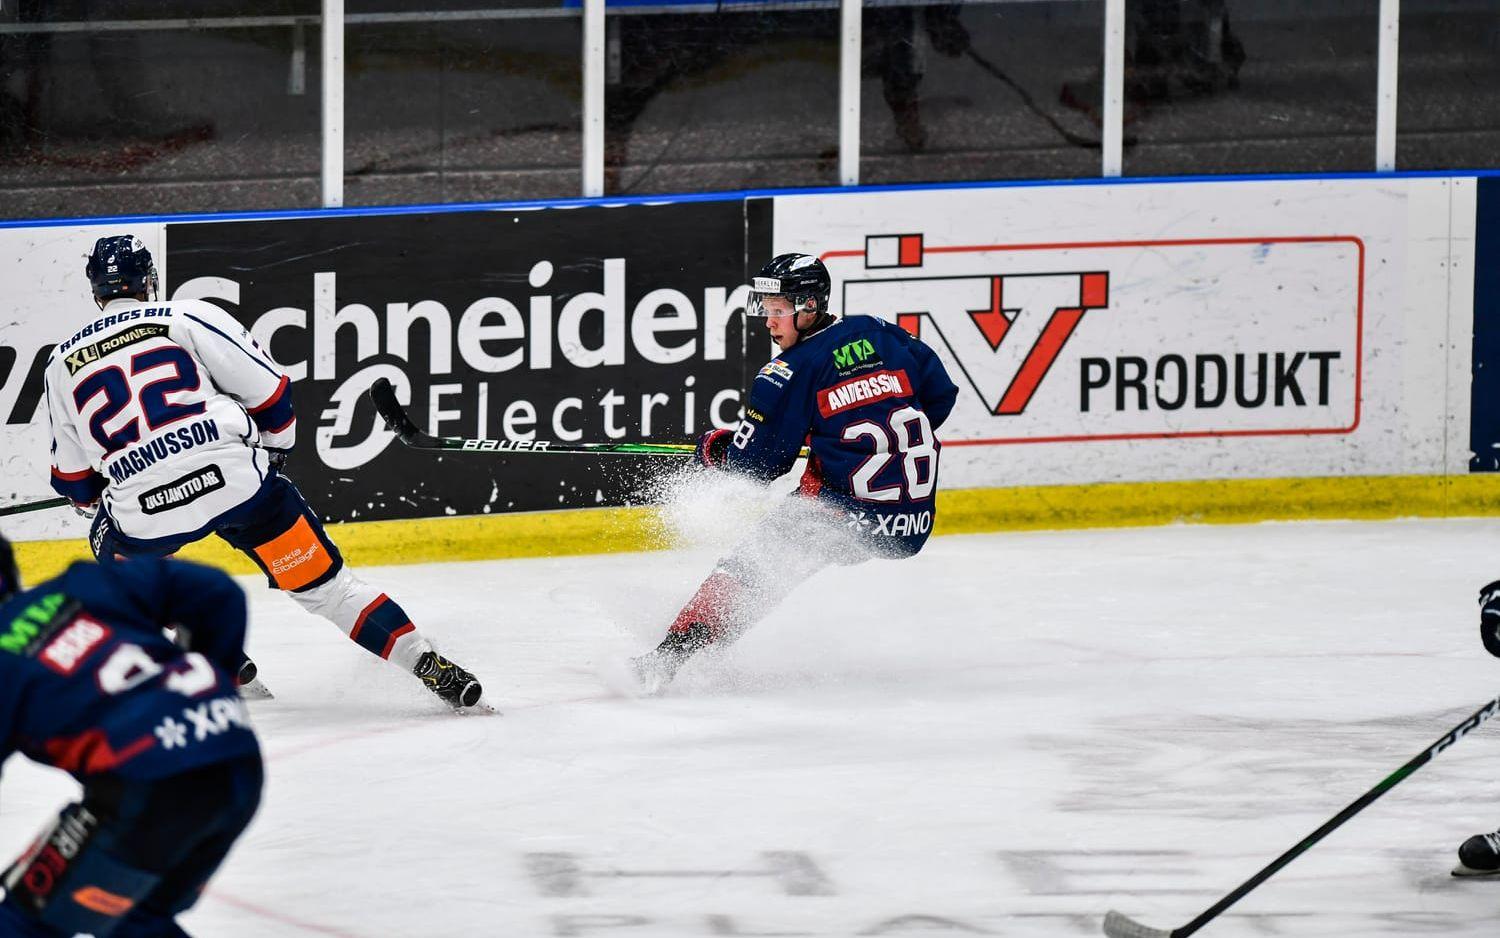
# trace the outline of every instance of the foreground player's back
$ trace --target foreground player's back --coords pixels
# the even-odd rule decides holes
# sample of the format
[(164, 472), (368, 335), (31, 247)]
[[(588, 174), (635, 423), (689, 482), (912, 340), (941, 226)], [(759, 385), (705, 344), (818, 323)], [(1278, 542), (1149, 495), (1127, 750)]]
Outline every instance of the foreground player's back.
[[(13, 750), (81, 777), (106, 772), (147, 779), (258, 751), (231, 674), (243, 656), (245, 605), (243, 593), (226, 575), (210, 568), (174, 561), (145, 558), (117, 565), (75, 564), (63, 574), (0, 603), (0, 761)], [(162, 628), (175, 624), (189, 651), (165, 637)]]

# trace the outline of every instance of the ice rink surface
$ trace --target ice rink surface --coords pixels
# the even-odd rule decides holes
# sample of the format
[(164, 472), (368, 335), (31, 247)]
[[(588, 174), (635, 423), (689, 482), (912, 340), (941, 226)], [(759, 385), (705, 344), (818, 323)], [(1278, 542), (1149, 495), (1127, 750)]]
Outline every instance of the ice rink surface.
[[(376, 568), (361, 573), (400, 600), (443, 649), (480, 674), (503, 717), (458, 717), (444, 712), (415, 682), (360, 651), (332, 628), (252, 580), (252, 652), (277, 699), (252, 705), (269, 766), (263, 810), (185, 926), (199, 936), (653, 936), (1093, 935), (1110, 907), (1161, 928), (1185, 923), (1500, 691), (1500, 666), (1477, 642), (1476, 588), (1500, 573), (1500, 520), (1197, 526), (935, 538), (917, 559), (830, 570), (801, 585), (729, 654), (691, 663), (666, 697), (636, 701), (610, 696), (592, 669), (649, 647), (711, 566), (714, 550)], [(1458, 842), (1500, 824), (1500, 725), (1489, 725), (1444, 754), (1204, 929), (1201, 935), (1494, 936), (1500, 915), (1500, 881), (1457, 881), (1448, 876)], [(15, 758), (0, 783), (0, 855), (12, 857), (76, 785)]]

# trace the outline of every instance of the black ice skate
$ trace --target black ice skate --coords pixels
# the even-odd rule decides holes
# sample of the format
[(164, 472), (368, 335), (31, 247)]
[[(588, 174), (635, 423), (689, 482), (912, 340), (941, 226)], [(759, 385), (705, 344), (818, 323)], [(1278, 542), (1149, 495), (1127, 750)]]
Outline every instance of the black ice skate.
[(1470, 837), (1458, 848), (1459, 864), (1452, 871), (1452, 875), (1460, 877), (1483, 876), (1492, 876), (1500, 874), (1500, 832), (1477, 835)]
[(704, 623), (693, 623), (688, 629), (681, 631), (670, 631), (654, 650), (630, 661), (642, 694), (655, 695), (663, 691), (689, 657), (712, 643), (711, 633)]
[(420, 656), (413, 672), (436, 695), (455, 709), (472, 707), (478, 704), (483, 692), (481, 685), (472, 673), (432, 651), (427, 651)]
[(237, 676), (238, 689), (242, 698), (247, 700), (272, 699), (273, 695), (266, 686), (258, 677), (258, 669), (254, 662), (248, 658), (242, 663)]

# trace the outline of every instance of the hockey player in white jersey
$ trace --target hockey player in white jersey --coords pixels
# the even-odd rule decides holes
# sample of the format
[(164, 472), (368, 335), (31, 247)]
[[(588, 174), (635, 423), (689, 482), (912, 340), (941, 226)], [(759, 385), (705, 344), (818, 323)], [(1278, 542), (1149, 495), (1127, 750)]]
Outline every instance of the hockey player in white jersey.
[(82, 509), (98, 509), (89, 540), (100, 562), (138, 555), (163, 556), (214, 533), (254, 560), (270, 581), (307, 609), (330, 620), (361, 647), (415, 674), (440, 698), (455, 708), (476, 706), (483, 690), (471, 673), (437, 654), (396, 601), (354, 576), (299, 490), (279, 471), (297, 436), (289, 380), (240, 324), (221, 309), (201, 300), (158, 301), (156, 269), (142, 241), (126, 235), (98, 239), (85, 268), (103, 315), (55, 347), (46, 367), (46, 399), (52, 434), (52, 486)]

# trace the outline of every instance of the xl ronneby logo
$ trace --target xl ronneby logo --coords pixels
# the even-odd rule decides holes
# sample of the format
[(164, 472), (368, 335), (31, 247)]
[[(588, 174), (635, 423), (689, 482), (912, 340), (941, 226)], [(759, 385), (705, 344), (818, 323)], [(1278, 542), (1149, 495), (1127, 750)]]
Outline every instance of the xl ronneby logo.
[(843, 313), (880, 316), (905, 328), (937, 351), (962, 391), (950, 432), (956, 442), (1060, 442), (1073, 440), (1350, 432), (1358, 425), (1362, 313), (1363, 243), (1348, 236), (1217, 238), (1053, 244), (933, 244), (921, 233), (868, 236), (862, 249), (824, 250)]

